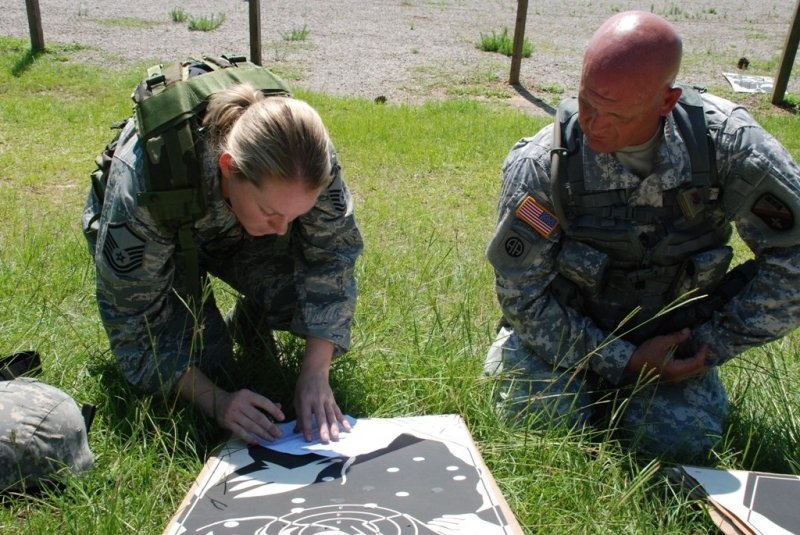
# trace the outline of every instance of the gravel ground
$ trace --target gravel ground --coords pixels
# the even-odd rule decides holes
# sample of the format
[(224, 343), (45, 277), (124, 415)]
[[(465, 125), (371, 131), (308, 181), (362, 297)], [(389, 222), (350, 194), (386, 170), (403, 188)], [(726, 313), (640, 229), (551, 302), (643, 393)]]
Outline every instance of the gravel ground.
[[(511, 59), (476, 49), (481, 35), (514, 28), (518, 3), (511, 0), (277, 0), (261, 2), (263, 60), (296, 87), (339, 95), (373, 98), (383, 94), (389, 102), (417, 102), (460, 93), (483, 97), (501, 94), (513, 95), (513, 103), (526, 100), (507, 85)], [(532, 95), (549, 102), (576, 91), (582, 50), (588, 37), (605, 18), (620, 10), (641, 9), (656, 12), (672, 21), (684, 38), (685, 59), (680, 80), (708, 86), (728, 87), (721, 73), (735, 71), (740, 56), (750, 59), (750, 73), (775, 76), (793, 13), (793, 2), (786, 0), (696, 0), (692, 1), (552, 0), (529, 3), (526, 36), (533, 45), (533, 56), (522, 61), (521, 86)], [(88, 46), (71, 55), (75, 60), (125, 65), (145, 61), (168, 61), (200, 53), (249, 53), (248, 6), (247, 0), (175, 1), (169, 4), (155, 1), (110, 2), (106, 0), (39, 0), (46, 45), (76, 44)], [(29, 38), (25, 1), (1, 0), (0, 35)], [(173, 23), (170, 13), (176, 7), (195, 17), (226, 16), (223, 24), (212, 32), (189, 31), (187, 23)], [(800, 58), (796, 60), (788, 91), (800, 94)], [(290, 42), (283, 37), (304, 27), (309, 31), (305, 40)]]

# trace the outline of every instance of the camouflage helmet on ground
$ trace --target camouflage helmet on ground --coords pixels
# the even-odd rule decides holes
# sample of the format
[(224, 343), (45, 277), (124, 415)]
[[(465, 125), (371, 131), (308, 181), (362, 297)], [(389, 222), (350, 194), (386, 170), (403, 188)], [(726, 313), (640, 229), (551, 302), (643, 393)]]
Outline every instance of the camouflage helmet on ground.
[(34, 489), (54, 475), (68, 470), (74, 473), (81, 473), (91, 468), (94, 459), (88, 445), (86, 425), (81, 411), (74, 400), (63, 391), (32, 378), (23, 377), (7, 381), (0, 381), (0, 491)]

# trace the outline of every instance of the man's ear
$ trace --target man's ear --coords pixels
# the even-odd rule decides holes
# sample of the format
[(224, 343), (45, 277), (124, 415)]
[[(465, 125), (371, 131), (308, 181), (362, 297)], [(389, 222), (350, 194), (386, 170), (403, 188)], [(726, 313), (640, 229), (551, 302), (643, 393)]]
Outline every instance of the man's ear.
[(665, 116), (669, 115), (676, 105), (679, 99), (682, 94), (682, 89), (677, 87), (672, 87), (667, 89), (664, 96), (664, 100), (660, 110), (660, 115)]

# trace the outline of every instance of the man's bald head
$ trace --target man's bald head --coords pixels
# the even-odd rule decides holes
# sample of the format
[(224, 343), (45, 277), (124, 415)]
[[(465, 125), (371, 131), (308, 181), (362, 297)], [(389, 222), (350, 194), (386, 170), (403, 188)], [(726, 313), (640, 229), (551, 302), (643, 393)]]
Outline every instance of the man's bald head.
[(680, 65), (682, 47), (680, 38), (672, 26), (662, 18), (647, 12), (633, 11), (618, 14), (607, 20), (592, 36), (585, 52), (579, 92), (579, 120), (588, 146), (599, 152), (614, 152), (630, 146), (639, 145), (652, 138), (661, 124), (661, 119), (670, 113), (680, 98), (681, 89), (672, 87)]
[(677, 75), (680, 65), (682, 50), (681, 39), (673, 27), (664, 19), (649, 12), (637, 11), (630, 11), (617, 14), (606, 20), (593, 35), (588, 44), (584, 57), (583, 76), (590, 75), (599, 70), (611, 72), (629, 79), (633, 78), (639, 81), (647, 81), (658, 86), (672, 85)]

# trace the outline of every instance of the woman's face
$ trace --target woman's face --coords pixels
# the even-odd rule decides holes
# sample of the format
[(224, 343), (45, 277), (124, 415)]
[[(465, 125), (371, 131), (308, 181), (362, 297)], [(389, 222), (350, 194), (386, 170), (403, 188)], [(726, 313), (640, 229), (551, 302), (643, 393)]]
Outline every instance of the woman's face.
[(229, 159), (220, 158), (220, 166), (222, 173), (221, 186), (223, 198), (226, 198), (232, 211), (246, 232), (252, 236), (260, 236), (273, 234), (282, 235), (288, 231), (290, 222), (311, 210), (315, 204), (321, 190), (309, 190), (300, 180), (288, 181), (264, 179), (259, 187), (248, 180), (237, 178), (231, 173)]

